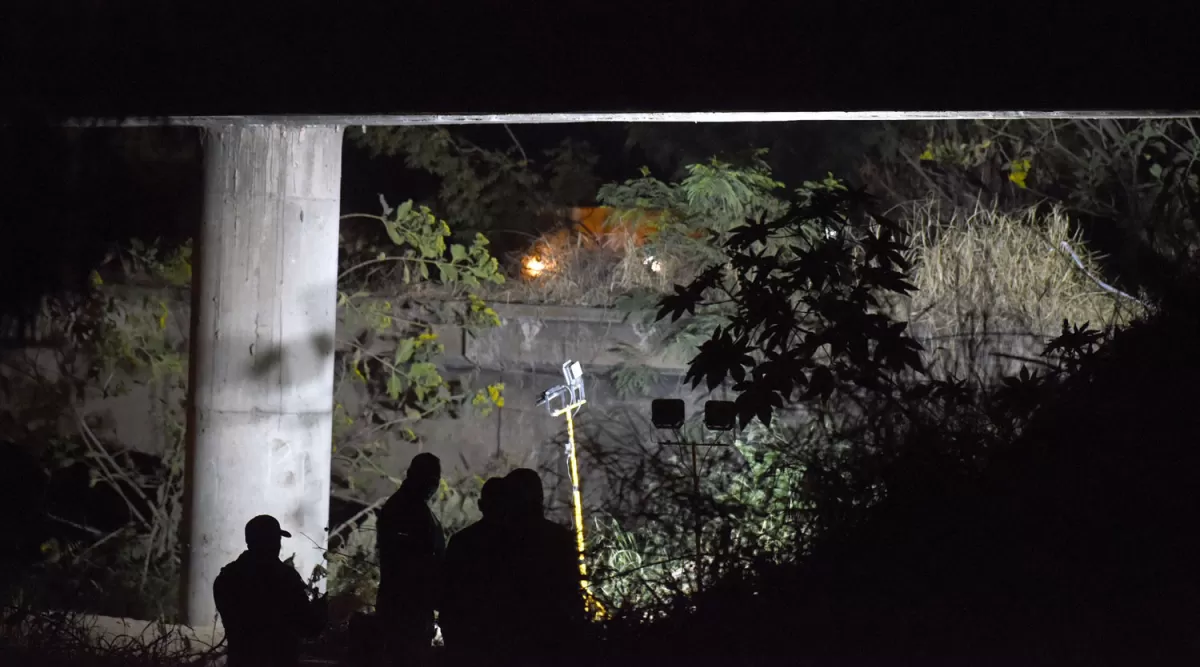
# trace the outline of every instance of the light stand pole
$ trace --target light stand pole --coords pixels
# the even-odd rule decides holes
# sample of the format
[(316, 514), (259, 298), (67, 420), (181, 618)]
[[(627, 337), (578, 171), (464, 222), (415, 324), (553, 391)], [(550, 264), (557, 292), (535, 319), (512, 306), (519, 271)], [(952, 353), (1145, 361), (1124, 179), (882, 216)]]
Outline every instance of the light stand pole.
[[(573, 513), (581, 588), (583, 594), (586, 612), (592, 614), (594, 618), (602, 618), (605, 614), (605, 610), (591, 593), (587, 571), (585, 534), (576, 442), (574, 431), (574, 415), (586, 402), (586, 394), (583, 382), (581, 364), (568, 360), (562, 367), (565, 384), (553, 387), (543, 392), (537, 401), (537, 405), (546, 405), (551, 415), (555, 417), (563, 416), (566, 420), (568, 431), (568, 443), (566, 448), (572, 491)], [(558, 399), (557, 408), (552, 402)]]
[[(675, 439), (657, 442), (662, 446), (690, 447), (693, 494), (693, 531), (696, 585), (698, 589), (703, 565), (702, 534), (703, 527), (700, 514), (700, 476), (698, 451), (700, 447), (729, 447), (729, 443), (713, 442), (685, 442), (679, 435), (685, 421), (685, 405), (682, 399), (657, 399), (652, 402), (652, 424), (659, 429), (672, 431)], [(736, 423), (736, 412), (733, 402), (711, 400), (706, 402), (704, 424), (706, 429), (717, 432), (732, 431)]]

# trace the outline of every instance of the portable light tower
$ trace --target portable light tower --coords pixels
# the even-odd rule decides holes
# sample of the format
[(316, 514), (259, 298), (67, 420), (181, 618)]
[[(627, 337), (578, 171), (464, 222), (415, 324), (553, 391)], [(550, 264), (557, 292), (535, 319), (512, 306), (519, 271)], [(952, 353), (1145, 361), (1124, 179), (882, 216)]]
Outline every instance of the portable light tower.
[(569, 360), (561, 366), (565, 384), (546, 389), (539, 397), (535, 405), (545, 405), (552, 416), (556, 417), (563, 416), (566, 420), (568, 432), (568, 443), (566, 447), (572, 491), (574, 523), (578, 556), (581, 587), (585, 603), (585, 610), (597, 619), (603, 618), (605, 614), (604, 608), (592, 595), (588, 578), (585, 554), (586, 547), (577, 452), (574, 430), (574, 415), (586, 402), (581, 363)]
[(693, 485), (693, 528), (696, 577), (699, 578), (703, 563), (702, 542), (702, 526), (700, 516), (700, 460), (698, 452), (699, 447), (727, 447), (731, 444), (719, 442), (719, 434), (735, 430), (737, 425), (737, 412), (735, 403), (721, 400), (707, 400), (704, 409), (704, 425), (707, 430), (718, 433), (718, 441), (706, 442), (684, 442), (680, 436), (680, 432), (686, 422), (686, 405), (682, 399), (656, 399), (651, 402), (651, 420), (656, 429), (672, 431), (675, 437), (674, 441), (660, 441), (659, 445), (689, 447), (691, 456), (691, 474)]

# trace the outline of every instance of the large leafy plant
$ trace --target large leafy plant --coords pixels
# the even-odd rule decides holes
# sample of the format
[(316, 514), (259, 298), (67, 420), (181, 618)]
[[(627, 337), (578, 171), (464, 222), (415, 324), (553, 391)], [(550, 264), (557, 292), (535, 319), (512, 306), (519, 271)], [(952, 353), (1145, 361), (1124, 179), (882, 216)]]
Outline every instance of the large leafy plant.
[(773, 219), (752, 219), (732, 230), (723, 245), (729, 261), (708, 267), (695, 280), (662, 299), (658, 319), (718, 313), (722, 320), (690, 363), (686, 379), (695, 387), (705, 382), (710, 390), (731, 381), (742, 427), (756, 417), (768, 425), (774, 413), (793, 401), (853, 393), (860, 389), (885, 392), (896, 387), (895, 375), (906, 370), (921, 370), (920, 347), (906, 332), (906, 323), (896, 321), (886, 309), (886, 298), (905, 295), (915, 289), (906, 279), (902, 228), (873, 210), (867, 195), (835, 183), (798, 192), (785, 214)]

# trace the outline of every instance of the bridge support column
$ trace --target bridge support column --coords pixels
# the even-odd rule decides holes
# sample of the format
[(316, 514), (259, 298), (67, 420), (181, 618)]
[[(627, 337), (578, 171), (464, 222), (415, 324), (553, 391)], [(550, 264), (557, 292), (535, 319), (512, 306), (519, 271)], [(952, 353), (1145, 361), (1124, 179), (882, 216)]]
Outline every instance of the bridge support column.
[(296, 567), (307, 581), (316, 565), (323, 565), (329, 512), (333, 376), (342, 130), (331, 126), (226, 125), (207, 131), (204, 208), (194, 275), (188, 418), (187, 497), (184, 521), (183, 620), (193, 626), (212, 624), (215, 614), (211, 585), (221, 568), (244, 551), (243, 524), (258, 514), (273, 514), (293, 537), (283, 539), (283, 558), (294, 554)]

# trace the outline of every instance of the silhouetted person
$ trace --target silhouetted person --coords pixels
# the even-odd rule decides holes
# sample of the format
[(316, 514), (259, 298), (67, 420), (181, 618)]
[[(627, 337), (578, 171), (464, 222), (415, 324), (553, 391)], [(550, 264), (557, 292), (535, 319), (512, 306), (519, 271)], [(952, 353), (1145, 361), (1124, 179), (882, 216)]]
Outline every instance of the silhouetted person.
[(497, 615), (506, 613), (504, 605), (512, 593), (502, 559), (506, 549), (504, 542), (509, 502), (506, 479), (490, 478), (483, 486), (479, 503), (483, 518), (454, 535), (447, 548), (445, 571), (445, 592), (438, 619), (447, 649), (460, 657), (470, 657), (475, 663), (506, 643), (507, 639), (501, 635)]
[(37, 461), (27, 448), (8, 442), (0, 442), (0, 526), (5, 532), (5, 539), (0, 541), (0, 596), (7, 595), (10, 587), (19, 581), (25, 570), (43, 557), (40, 546), (48, 535), (45, 524), (45, 501), (48, 481)]
[(506, 628), (515, 650), (524, 655), (547, 657), (561, 654), (574, 643), (585, 619), (580, 585), (579, 556), (574, 536), (571, 531), (545, 518), (542, 482), (535, 471), (524, 468), (512, 471), (506, 478), (507, 491), (511, 501), (505, 536), (506, 553), (503, 560), (509, 569), (514, 593), (503, 611)]
[(214, 598), (228, 641), (228, 666), (233, 667), (290, 667), (298, 664), (300, 638), (318, 635), (325, 624), (323, 599), (310, 602), (305, 582), (294, 568), (280, 561), (281, 537), (291, 537), (273, 516), (261, 515), (250, 520), (245, 527), (246, 551), (236, 560), (223, 568), (214, 583)]
[(428, 649), (434, 636), (434, 613), (440, 588), (442, 563), (445, 553), (445, 537), (441, 524), (429, 509), (428, 502), (437, 490), (441, 479), (440, 460), (432, 454), (422, 453), (415, 456), (398, 491), (390, 497), (381, 510), (377, 524), (379, 557), (381, 576), (377, 605), (377, 612), (389, 637), (389, 646), (406, 653)]

